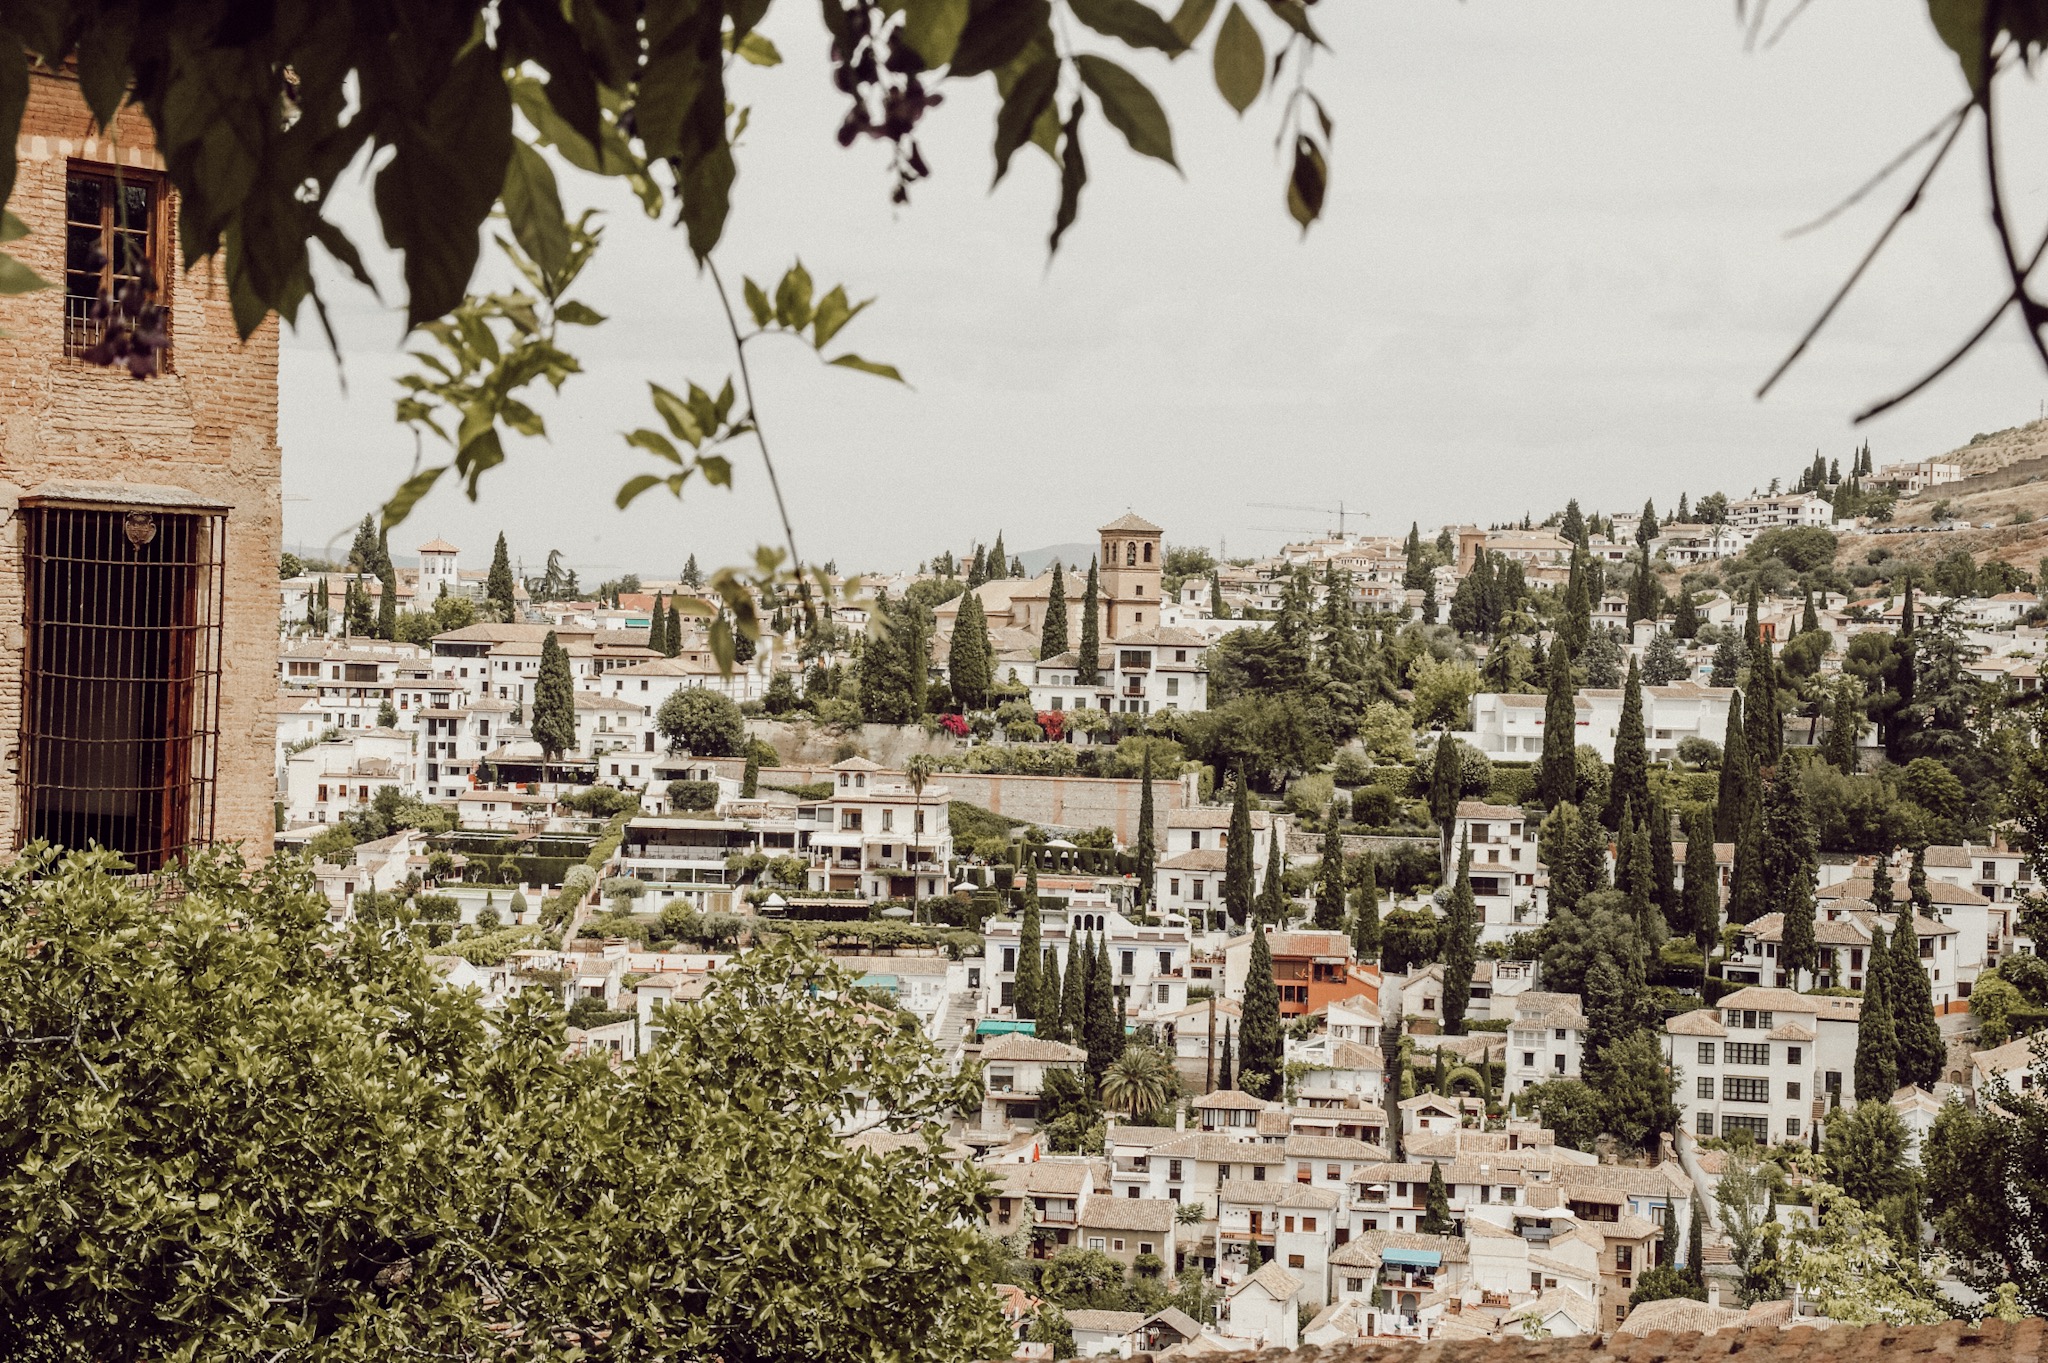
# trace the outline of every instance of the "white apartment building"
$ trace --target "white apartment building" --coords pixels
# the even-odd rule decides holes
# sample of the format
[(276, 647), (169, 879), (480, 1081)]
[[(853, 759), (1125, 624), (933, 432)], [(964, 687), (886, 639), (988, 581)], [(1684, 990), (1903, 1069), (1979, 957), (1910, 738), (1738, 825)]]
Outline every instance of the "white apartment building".
[[(1223, 887), (1231, 811), (1228, 805), (1185, 806), (1166, 813), (1163, 845), (1155, 870), (1155, 904), (1168, 914), (1220, 913), (1223, 907)], [(1252, 810), (1250, 816), (1253, 844), (1254, 884), (1263, 884), (1266, 861), (1274, 846), (1283, 845), (1291, 820), (1275, 811)]]
[(1912, 496), (1933, 486), (1960, 481), (1964, 476), (1961, 466), (1953, 462), (1931, 459), (1920, 461), (1894, 463), (1878, 468), (1869, 480), (1875, 486), (1896, 488), (1904, 496)]
[[(1184, 921), (1157, 926), (1139, 925), (1119, 912), (1107, 901), (1075, 898), (1062, 907), (1041, 908), (1041, 948), (1054, 951), (1063, 977), (1073, 968), (1072, 950), (1076, 941), (1106, 939), (1113, 983), (1123, 991), (1128, 1017), (1157, 1024), (1182, 1015), (1188, 1008), (1187, 992), (1191, 951), (1190, 931)], [(1021, 919), (1005, 916), (984, 924), (985, 951), (995, 1010), (1013, 1010)]]
[[(2005, 954), (2034, 954), (2035, 943), (2018, 929), (2019, 902), (2039, 889), (2027, 857), (2002, 839), (1988, 845), (1965, 842), (1960, 846), (1929, 845), (1924, 856), (1931, 896), (1942, 893), (1931, 888), (1937, 883), (1971, 891), (1984, 900), (1984, 943), (1982, 963), (1993, 964)], [(1943, 893), (1932, 907), (1946, 921), (1955, 922), (1960, 933), (1968, 933), (1964, 913), (1968, 906), (1945, 902), (1951, 897)], [(1967, 935), (1959, 940), (1959, 962), (1967, 961), (1972, 947)]]
[(1519, 1094), (1534, 1083), (1564, 1078), (1581, 1078), (1587, 1023), (1577, 994), (1528, 991), (1516, 996), (1508, 1037), (1505, 1087), (1509, 1095)]
[(954, 851), (949, 819), (950, 791), (934, 784), (915, 792), (905, 776), (859, 756), (833, 765), (834, 793), (819, 805), (801, 807), (798, 817), (816, 824), (810, 838), (812, 861), (809, 889), (824, 893), (852, 892), (873, 899), (923, 899), (945, 895)]
[(1100, 681), (1090, 688), (1078, 680), (1078, 662), (1072, 651), (1036, 663), (1032, 670), (1029, 693), (1033, 707), (1041, 712), (1093, 708), (1107, 712), (1144, 715), (1159, 710), (1202, 711), (1207, 709), (1207, 671), (1203, 659), (1210, 642), (1208, 636), (1187, 628), (1160, 627), (1130, 631), (1102, 648), (1098, 660)]
[(1515, 933), (1534, 929), (1545, 921), (1541, 889), (1537, 883), (1537, 824), (1520, 807), (1491, 805), (1477, 801), (1462, 801), (1457, 808), (1453, 833), (1453, 847), (1466, 846), (1471, 854), (1470, 877), (1476, 905), (1481, 915), (1480, 942), (1505, 942)]
[[(1673, 760), (1681, 741), (1698, 736), (1719, 745), (1725, 740), (1727, 719), (1734, 690), (1684, 681), (1665, 686), (1642, 686), (1645, 743), (1652, 763)], [(1480, 692), (1471, 701), (1469, 730), (1452, 735), (1496, 761), (1531, 763), (1539, 761), (1544, 741), (1545, 696)], [(1591, 746), (1611, 763), (1625, 695), (1624, 690), (1584, 688), (1575, 697), (1576, 746)]]
[(344, 814), (366, 808), (383, 788), (392, 787), (409, 794), (417, 788), (412, 736), (395, 730), (371, 728), (353, 731), (335, 740), (317, 743), (286, 760), (285, 797), (287, 827), (334, 823)]
[(478, 764), (508, 736), (512, 705), (491, 699), (477, 699), (449, 705), (415, 708), (407, 714), (420, 736), (419, 750), (422, 792), (430, 798), (456, 799), (479, 781)]
[(1685, 1129), (1702, 1136), (1722, 1137), (1746, 1129), (1761, 1143), (1808, 1139), (1811, 1124), (1822, 1117), (1831, 1103), (1854, 1104), (1854, 1054), (1861, 999), (1806, 995), (1779, 988), (1749, 986), (1726, 995), (1716, 1008), (1696, 1010), (1670, 1018), (1665, 1026), (1667, 1058), (1679, 1076), (1678, 1100)]
[(641, 912), (655, 912), (679, 902), (697, 911), (733, 911), (737, 876), (728, 869), (728, 858), (758, 853), (771, 857), (808, 857), (810, 828), (793, 819), (662, 816), (630, 819), (608, 874), (631, 876), (648, 887), (637, 906)]
[(1732, 503), (1729, 509), (1728, 523), (1748, 541), (1764, 530), (1783, 526), (1830, 526), (1834, 519), (1832, 506), (1827, 500), (1812, 493), (1783, 493), (1748, 498)]
[[(1081, 1048), (1020, 1033), (1006, 1033), (988, 1040), (979, 1053), (985, 1094), (979, 1123), (984, 1130), (1035, 1129), (1045, 1074), (1052, 1069), (1079, 1071), (1086, 1063), (1087, 1053)], [(1088, 1190), (1083, 1188), (1072, 1210), (1077, 1214), (1079, 1201), (1085, 1201)]]
[(1730, 557), (1740, 553), (1744, 546), (1743, 538), (1731, 527), (1725, 524), (1668, 523), (1660, 528), (1660, 533), (1651, 543), (1652, 553), (1675, 565), (1689, 566)]

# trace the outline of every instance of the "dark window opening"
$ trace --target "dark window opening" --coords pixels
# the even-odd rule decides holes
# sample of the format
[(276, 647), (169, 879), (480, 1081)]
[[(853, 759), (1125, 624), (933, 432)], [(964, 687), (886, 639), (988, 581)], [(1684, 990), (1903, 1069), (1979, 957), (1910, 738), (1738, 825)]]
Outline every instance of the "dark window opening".
[(36, 505), (24, 508), (26, 591), (20, 837), (77, 849), (95, 845), (122, 853), (142, 873), (156, 872), (213, 831), (221, 656), (223, 517)]
[[(118, 309), (125, 288), (147, 280), (159, 290), (158, 302), (163, 302), (164, 180), (157, 172), (124, 166), (118, 172), (91, 170), (74, 164), (67, 175), (64, 349), (67, 356), (82, 357), (100, 340), (106, 318), (94, 314), (103, 289)], [(159, 365), (168, 370), (170, 354), (167, 346), (158, 356)], [(163, 309), (165, 330), (169, 328), (169, 309)], [(131, 325), (137, 319), (123, 315)]]

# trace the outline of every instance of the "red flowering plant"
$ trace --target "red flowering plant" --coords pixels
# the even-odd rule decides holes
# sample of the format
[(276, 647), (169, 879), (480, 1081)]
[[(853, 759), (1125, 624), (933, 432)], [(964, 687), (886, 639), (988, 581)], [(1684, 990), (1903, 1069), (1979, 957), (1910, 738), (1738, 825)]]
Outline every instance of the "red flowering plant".
[(1064, 711), (1039, 711), (1036, 716), (1036, 721), (1049, 741), (1058, 742), (1063, 740), (1066, 724), (1066, 715)]
[(949, 713), (939, 717), (939, 726), (958, 739), (967, 737), (970, 731), (970, 726), (964, 715)]

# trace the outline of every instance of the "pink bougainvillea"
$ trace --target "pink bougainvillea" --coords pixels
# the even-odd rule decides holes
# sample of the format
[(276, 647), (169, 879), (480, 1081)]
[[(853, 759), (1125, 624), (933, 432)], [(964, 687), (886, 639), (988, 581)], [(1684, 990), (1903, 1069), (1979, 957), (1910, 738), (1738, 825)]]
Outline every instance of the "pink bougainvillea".
[(968, 721), (963, 715), (950, 713), (940, 716), (939, 721), (941, 727), (957, 738), (964, 738), (970, 733), (970, 727)]
[(1059, 742), (1063, 739), (1067, 718), (1064, 711), (1041, 711), (1036, 714), (1036, 721), (1049, 741)]

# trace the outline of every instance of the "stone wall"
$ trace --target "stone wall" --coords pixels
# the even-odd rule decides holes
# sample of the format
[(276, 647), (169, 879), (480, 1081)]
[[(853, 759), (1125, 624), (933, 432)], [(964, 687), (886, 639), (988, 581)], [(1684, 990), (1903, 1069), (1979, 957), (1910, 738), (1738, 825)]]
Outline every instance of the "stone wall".
[[(968, 802), (1008, 817), (1054, 828), (1079, 830), (1106, 826), (1113, 830), (1119, 845), (1128, 845), (1137, 836), (1143, 781), (1071, 776), (999, 775), (943, 771), (934, 773), (931, 784), (946, 787), (952, 799)], [(1196, 802), (1198, 780), (1193, 774), (1174, 780), (1153, 780), (1155, 827), (1163, 845), (1166, 814)], [(777, 785), (794, 785), (833, 780), (829, 762), (761, 770), (760, 780)]]
[(18, 829), (24, 592), (19, 499), (45, 480), (80, 480), (174, 486), (227, 506), (224, 627), (215, 834), (257, 857), (269, 853), (273, 823), (276, 570), (281, 538), (280, 454), (277, 437), (277, 322), (268, 319), (245, 344), (237, 336), (216, 261), (181, 274), (175, 243), (175, 198), (160, 211), (162, 280), (174, 317), (171, 372), (143, 382), (63, 355), (65, 177), (71, 161), (146, 172), (162, 168), (147, 121), (132, 107), (120, 114), (111, 138), (96, 134), (73, 78), (36, 73), (16, 148), (20, 174), (8, 207), (31, 231), (6, 249), (57, 288), (0, 298), (0, 826), (11, 840)]

